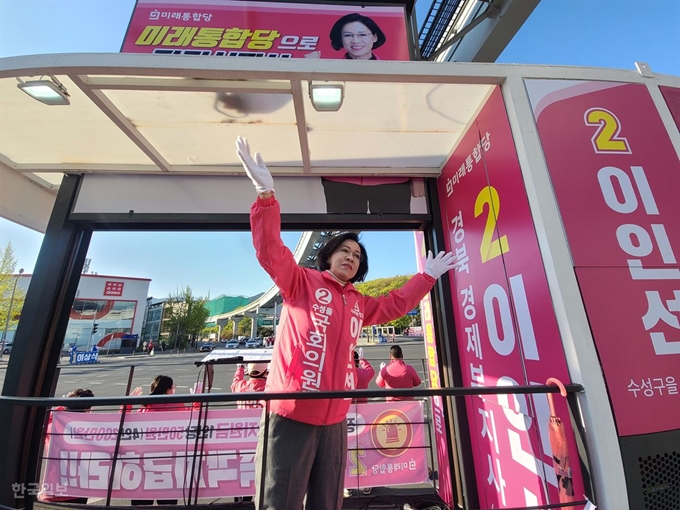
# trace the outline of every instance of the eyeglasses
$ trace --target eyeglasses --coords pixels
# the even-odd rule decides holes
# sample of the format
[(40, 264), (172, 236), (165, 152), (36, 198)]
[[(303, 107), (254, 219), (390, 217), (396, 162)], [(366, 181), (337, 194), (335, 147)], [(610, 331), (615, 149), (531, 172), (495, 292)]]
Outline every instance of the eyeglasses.
[(341, 253), (344, 256), (351, 256), (354, 260), (358, 262), (362, 262), (364, 259), (363, 254), (360, 252), (353, 251), (349, 248), (345, 246), (341, 246), (337, 251)]
[(372, 37), (374, 34), (370, 32), (366, 33), (367, 32), (360, 32), (355, 34), (350, 32), (343, 32), (342, 34), (342, 38), (345, 39), (351, 39), (355, 37), (362, 39), (366, 39)]

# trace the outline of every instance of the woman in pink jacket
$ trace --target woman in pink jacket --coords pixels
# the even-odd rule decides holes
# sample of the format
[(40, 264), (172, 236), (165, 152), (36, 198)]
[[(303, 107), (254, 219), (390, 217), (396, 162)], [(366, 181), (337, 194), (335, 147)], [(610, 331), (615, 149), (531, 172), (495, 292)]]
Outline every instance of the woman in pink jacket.
[[(368, 256), (356, 233), (346, 232), (331, 239), (317, 254), (318, 270), (300, 267), (281, 239), (280, 206), (274, 195), (273, 179), (258, 152), (252, 158), (247, 140), (240, 137), (236, 141), (238, 155), (259, 196), (251, 208), (251, 230), (258, 260), (279, 288), (283, 303), (277, 338), (272, 354), (266, 391), (295, 393), (355, 389), (356, 373), (352, 354), (363, 326), (391, 321), (406, 314), (429, 292), (437, 278), (453, 267), (453, 254), (442, 252), (434, 258), (430, 252), (424, 273), (417, 274), (401, 288), (379, 298), (364, 296), (354, 288), (353, 283), (364, 280), (368, 271)], [(256, 508), (262, 510), (311, 510), (338, 510), (342, 507), (344, 478), (347, 456), (347, 429), (346, 418), (351, 399), (293, 399), (270, 401), (267, 426), (260, 427), (256, 461)], [(267, 432), (265, 451), (265, 427)]]

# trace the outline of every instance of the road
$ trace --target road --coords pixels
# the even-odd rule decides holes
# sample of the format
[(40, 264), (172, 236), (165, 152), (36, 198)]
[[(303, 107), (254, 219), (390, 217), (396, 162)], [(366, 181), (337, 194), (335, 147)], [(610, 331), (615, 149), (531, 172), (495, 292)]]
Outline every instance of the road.
[[(92, 365), (68, 365), (66, 356), (62, 360), (55, 396), (61, 396), (76, 388), (90, 388), (96, 396), (124, 396), (132, 366), (134, 370), (131, 388), (142, 386), (145, 394), (149, 394), (149, 384), (156, 375), (170, 375), (176, 384), (176, 394), (187, 394), (201, 375), (194, 362), (202, 359), (207, 353), (186, 353), (178, 354), (160, 353), (153, 356), (140, 354), (133, 356), (100, 356), (100, 363)], [(397, 343), (402, 347), (405, 361), (413, 365), (425, 382), (423, 359), (425, 354), (423, 340), (407, 340), (399, 339)], [(229, 393), (235, 365), (216, 365), (212, 393)], [(388, 361), (391, 343), (377, 345), (373, 344), (363, 345), (365, 357), (378, 372), (381, 361)], [(0, 384), (4, 384), (8, 357), (6, 354), (0, 365)], [(368, 388), (378, 389), (374, 379)]]

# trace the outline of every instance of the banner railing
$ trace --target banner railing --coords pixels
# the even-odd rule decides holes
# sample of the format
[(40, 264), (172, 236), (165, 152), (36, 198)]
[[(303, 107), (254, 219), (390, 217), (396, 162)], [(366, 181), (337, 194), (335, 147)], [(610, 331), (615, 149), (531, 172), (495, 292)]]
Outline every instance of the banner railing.
[[(42, 456), (43, 463), (35, 468), (37, 482), (32, 485), (33, 492), (17, 496), (33, 497), (41, 490), (46, 501), (84, 503), (89, 498), (104, 498), (108, 507), (115, 500), (157, 501), (172, 504), (175, 499), (191, 506), (201, 506), (201, 500), (229, 497), (250, 497), (254, 492), (255, 463), (254, 457), (260, 423), (267, 429), (269, 416), (260, 408), (237, 409), (237, 402), (260, 401), (267, 407), (270, 400), (335, 398), (370, 399), (367, 403), (352, 403), (348, 415), (348, 465), (344, 486), (349, 489), (429, 484), (433, 494), (436, 463), (431, 440), (431, 412), (425, 412), (426, 397), (458, 397), (482, 395), (555, 393), (560, 390), (554, 386), (521, 386), (426, 389), (366, 390), (296, 393), (243, 393), (81, 398), (31, 398), (0, 396), (0, 406), (50, 407), (44, 432), (45, 450)], [(579, 385), (570, 385), (565, 388), (572, 395), (584, 389)], [(135, 406), (148, 406), (156, 412), (139, 413)], [(91, 413), (67, 412), (66, 407), (72, 410), (97, 409)], [(383, 402), (388, 396), (412, 399)]]

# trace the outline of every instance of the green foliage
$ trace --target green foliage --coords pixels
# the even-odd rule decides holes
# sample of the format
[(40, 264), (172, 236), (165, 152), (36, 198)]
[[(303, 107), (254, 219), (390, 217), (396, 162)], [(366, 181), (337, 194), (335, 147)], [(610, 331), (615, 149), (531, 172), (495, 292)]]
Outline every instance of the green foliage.
[[(403, 287), (408, 280), (413, 276), (411, 275), (399, 275), (394, 277), (377, 279), (362, 283), (355, 284), (355, 286), (361, 294), (374, 297), (379, 297), (387, 295), (391, 291)], [(410, 316), (403, 316), (384, 325), (393, 326), (399, 333), (405, 328), (411, 325), (412, 319)]]
[[(14, 276), (16, 269), (16, 262), (11, 242), (9, 242), (0, 256), (0, 338), (2, 338), (9, 310), (11, 304), (11, 314), (8, 329), (14, 329), (18, 322), (17, 318), (21, 313), (24, 304), (25, 294), (21, 288), (15, 288), (15, 283), (17, 280)], [(13, 301), (12, 294), (15, 289)]]
[(248, 317), (244, 317), (238, 324), (238, 328), (237, 329), (238, 335), (243, 335), (249, 337), (251, 332), (252, 323), (252, 319)]
[(229, 320), (222, 328), (221, 332), (221, 336), (220, 334), (222, 340), (229, 340), (233, 338), (234, 336), (234, 324), (233, 320)]
[(272, 326), (263, 326), (258, 328), (257, 335), (259, 337), (266, 337), (273, 336), (274, 334), (274, 330)]
[(167, 319), (163, 323), (163, 331), (170, 333), (171, 339), (171, 345), (180, 347), (186, 344), (189, 340), (198, 336), (205, 327), (205, 323), (209, 315), (209, 311), (205, 306), (209, 298), (205, 297), (193, 297), (191, 287), (187, 286), (183, 289), (179, 290), (174, 294), (170, 295), (166, 304), (167, 310), (166, 315)]
[(377, 279), (362, 283), (355, 284), (355, 286), (361, 294), (374, 297), (378, 297), (386, 295), (392, 290), (401, 288), (411, 277), (413, 275), (399, 275), (394, 277)]

